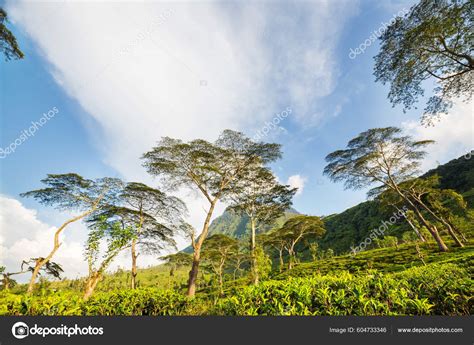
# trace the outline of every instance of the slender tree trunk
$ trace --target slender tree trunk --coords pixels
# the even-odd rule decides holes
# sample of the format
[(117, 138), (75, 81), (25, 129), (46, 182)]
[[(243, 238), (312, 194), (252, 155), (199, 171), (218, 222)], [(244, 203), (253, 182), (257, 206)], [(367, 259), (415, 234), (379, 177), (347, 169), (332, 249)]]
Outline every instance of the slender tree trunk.
[(423, 216), (415, 203), (414, 203), (400, 190), (396, 184), (394, 184), (390, 187), (393, 189), (412, 207), (415, 213), (422, 223), (428, 230), (437, 243), (440, 251), (445, 252), (449, 250), (440, 236), (436, 226), (429, 224), (427, 220)]
[(448, 232), (455, 242), (457, 246), (462, 247), (464, 247), (463, 243), (461, 242), (454, 232), (452, 227), (451, 226), (443, 217), (438, 215), (432, 210), (419, 198), (417, 198), (418, 203), (430, 214), (437, 220), (443, 224), (446, 228)]
[(90, 298), (94, 291), (101, 277), (101, 273), (97, 272), (94, 272), (91, 277), (90, 276), (86, 283), (85, 292), (83, 298), (84, 300), (88, 300)]
[(193, 260), (192, 267), (189, 273), (188, 285), (187, 296), (192, 297), (194, 297), (196, 289), (196, 283), (198, 275), (199, 270), (200, 252), (200, 247), (196, 246), (195, 251), (193, 255)]
[(455, 227), (451, 221), (447, 220), (447, 221), (454, 231), (456, 233), (461, 237), (462, 242), (466, 242), (468, 241), (466, 237), (463, 232), (459, 229)]
[(35, 282), (40, 270), (45, 264), (49, 262), (59, 248), (61, 244), (59, 241), (59, 237), (61, 233), (66, 227), (66, 226), (83, 218), (92, 213), (96, 209), (96, 205), (93, 208), (67, 221), (60, 226), (56, 231), (54, 237), (54, 244), (52, 250), (47, 257), (37, 260), (34, 268), (32, 274), (28, 287), (27, 292), (28, 295), (31, 295), (33, 291)]
[(284, 265), (283, 256), (283, 249), (280, 249), (279, 252), (279, 271), (282, 272), (283, 270)]
[(256, 248), (256, 227), (255, 220), (252, 216), (251, 219), (251, 240), (250, 245), (252, 264), (252, 282), (254, 285), (258, 285), (259, 281), (258, 262), (257, 263)]
[(424, 265), (426, 266), (426, 261), (425, 263), (423, 255), (419, 247), (418, 243), (416, 243), (415, 246), (417, 253), (418, 256)]
[(212, 201), (203, 226), (203, 230), (195, 244), (194, 239), (192, 239), (194, 252), (193, 257), (192, 267), (189, 273), (188, 285), (187, 292), (187, 297), (195, 297), (196, 286), (199, 270), (200, 256), (202, 244), (207, 236), (209, 228), (211, 218), (216, 204), (218, 199), (216, 198)]
[(464, 245), (460, 239), (457, 236), (451, 225), (447, 222), (444, 222), (444, 223), (448, 230), (448, 232), (454, 240), (457, 246), (463, 248), (464, 246)]
[(426, 220), (418, 209), (415, 209), (415, 211), (422, 223), (428, 230), (432, 236), (435, 240), (440, 250), (440, 251), (445, 252), (449, 251), (448, 247), (445, 244), (443, 240), (439, 234), (439, 232), (436, 227), (436, 226), (431, 224)]
[[(404, 211), (403, 214), (403, 215), (405, 219), (412, 229), (416, 234), (418, 237), (422, 242), (426, 242), (426, 240), (422, 234), (408, 217)], [(394, 207), (398, 210), (397, 211), (401, 212), (403, 210), (401, 210), (396, 206)]]
[(10, 279), (8, 275), (9, 274), (3, 274), (3, 280), (4, 290), (7, 291), (9, 290), (10, 284)]
[(131, 273), (131, 289), (135, 289), (136, 287), (137, 266), (137, 257), (138, 255), (136, 253), (136, 240), (135, 237), (132, 241), (131, 248), (132, 266)]
[(294, 257), (295, 256), (294, 249), (294, 245), (292, 245), (288, 251), (289, 257), (288, 268), (290, 271), (293, 267)]
[[(138, 255), (136, 252), (136, 248), (137, 238), (132, 239), (131, 252), (132, 261), (131, 278), (131, 289), (135, 289), (136, 287), (137, 265), (137, 259)], [(140, 205), (139, 213), (140, 211), (140, 217), (137, 232), (137, 237), (139, 237), (141, 233), (143, 225), (144, 220), (142, 207)]]
[(224, 294), (223, 289), (223, 264), (220, 265), (218, 274), (219, 280), (219, 287), (220, 295), (222, 296)]

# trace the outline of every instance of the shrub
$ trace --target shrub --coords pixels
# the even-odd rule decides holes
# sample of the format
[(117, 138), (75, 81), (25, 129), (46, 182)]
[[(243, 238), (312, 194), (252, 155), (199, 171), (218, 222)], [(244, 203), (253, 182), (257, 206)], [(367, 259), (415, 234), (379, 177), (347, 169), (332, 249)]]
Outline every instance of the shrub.
[(180, 315), (185, 311), (191, 301), (181, 294), (170, 290), (166, 291), (148, 288), (149, 289), (124, 290), (113, 292), (101, 292), (94, 295), (87, 301), (84, 301), (80, 295), (69, 293), (57, 293), (46, 296), (20, 296), (9, 296), (3, 301), (5, 306), (0, 309), (0, 313), (5, 315), (101, 315)]
[(236, 285), (226, 290), (228, 297), (222, 298), (202, 291), (193, 299), (189, 299), (180, 292), (155, 288), (141, 288), (134, 290), (120, 290), (108, 292), (99, 292), (85, 302), (78, 292), (51, 292), (33, 296), (17, 295), (4, 291), (0, 292), (0, 315), (187, 315), (430, 315), (469, 315), (473, 313), (472, 297), (473, 285), (467, 270), (451, 263), (409, 268), (403, 272), (386, 274), (376, 270), (354, 273), (343, 271), (327, 275), (315, 274), (310, 277), (289, 277), (285, 280), (270, 280), (261, 282), (258, 286), (242, 286), (249, 283), (244, 277), (234, 282)]
[(453, 315), (469, 315), (472, 310), (472, 281), (467, 278), (467, 271), (450, 264), (427, 267), (412, 268), (400, 274), (385, 275), (376, 271), (370, 271), (365, 275), (354, 275), (347, 272), (341, 273), (336, 276), (322, 275), (318, 274), (310, 278), (290, 278), (285, 281), (269, 281), (256, 286), (244, 288), (237, 295), (218, 301), (212, 313), (223, 315), (423, 315), (430, 314)]

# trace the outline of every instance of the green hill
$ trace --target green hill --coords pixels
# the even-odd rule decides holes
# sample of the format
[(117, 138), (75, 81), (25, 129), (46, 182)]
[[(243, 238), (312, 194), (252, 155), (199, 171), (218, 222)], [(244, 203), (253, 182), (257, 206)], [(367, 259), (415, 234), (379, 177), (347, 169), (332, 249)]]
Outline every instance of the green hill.
[[(356, 245), (366, 238), (369, 234), (371, 230), (380, 226), (382, 221), (389, 219), (392, 214), (390, 212), (381, 210), (376, 201), (366, 201), (355, 206), (341, 213), (325, 217), (326, 235), (320, 240), (320, 245), (322, 249), (332, 248), (337, 253), (341, 253), (349, 251), (352, 245)], [(440, 188), (445, 189), (453, 189), (464, 196), (470, 208), (474, 208), (474, 159), (468, 159), (462, 156), (427, 172), (420, 177), (427, 177), (436, 174), (440, 175)], [(405, 222), (401, 222), (392, 226), (387, 235), (394, 235), (398, 236), (405, 231), (411, 230)], [(464, 230), (470, 232), (474, 231), (471, 224), (469, 229)]]
[[(320, 247), (325, 250), (331, 248), (337, 253), (344, 253), (350, 250), (351, 245), (356, 245), (366, 238), (371, 230), (380, 226), (382, 221), (390, 218), (391, 212), (381, 210), (378, 204), (372, 200), (361, 203), (338, 214), (334, 214), (324, 218), (326, 234), (320, 241)], [(453, 189), (460, 193), (462, 193), (471, 209), (474, 205), (474, 160), (462, 156), (425, 173), (422, 177), (426, 177), (436, 174), (440, 176), (440, 187), (444, 189)], [(248, 235), (249, 218), (226, 211), (211, 223), (209, 235), (218, 233), (241, 239)], [(299, 212), (291, 208), (284, 216), (279, 218), (273, 226), (267, 226), (259, 231), (265, 232), (281, 225), (289, 218)], [(406, 222), (401, 222), (392, 226), (388, 234), (398, 236), (404, 232), (410, 230)], [(184, 251), (191, 252), (190, 247)], [(474, 231), (473, 228), (467, 231)]]
[[(224, 234), (232, 237), (241, 239), (249, 235), (249, 227), (250, 225), (248, 216), (241, 216), (237, 214), (227, 211), (225, 211), (222, 215), (213, 220), (210, 226), (209, 235), (218, 234)], [(285, 221), (294, 216), (300, 214), (297, 210), (290, 208), (284, 215), (275, 220), (273, 224), (261, 228), (258, 232), (261, 233), (271, 230), (273, 228), (281, 226)]]

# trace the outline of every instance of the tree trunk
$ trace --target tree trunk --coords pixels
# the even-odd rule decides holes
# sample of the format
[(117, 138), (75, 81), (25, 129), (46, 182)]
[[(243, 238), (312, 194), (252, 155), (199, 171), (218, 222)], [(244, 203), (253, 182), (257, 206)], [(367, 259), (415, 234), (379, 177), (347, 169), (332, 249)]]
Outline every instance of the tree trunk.
[(424, 203), (422, 201), (420, 198), (417, 198), (418, 203), (430, 214), (437, 220), (443, 224), (446, 228), (448, 232), (455, 242), (457, 246), (462, 247), (464, 247), (463, 243), (461, 242), (454, 232), (452, 227), (451, 226), (443, 217), (438, 215), (432, 210)]
[(86, 283), (85, 292), (83, 298), (84, 300), (88, 300), (94, 291), (101, 277), (101, 274), (97, 272), (90, 276)]
[(189, 273), (188, 285), (187, 292), (187, 297), (194, 297), (196, 289), (196, 283), (198, 276), (199, 271), (200, 255), (202, 244), (207, 236), (211, 218), (216, 204), (218, 199), (216, 198), (212, 201), (203, 226), (203, 230), (198, 239), (196, 244), (193, 238), (192, 242), (194, 251), (193, 256), (193, 260), (192, 267)]
[(294, 253), (293, 246), (288, 250), (289, 258), (288, 264), (288, 268), (290, 271), (293, 267), (294, 257)]
[(279, 252), (279, 271), (282, 272), (283, 270), (284, 263), (283, 258), (283, 249), (280, 249)]
[[(36, 261), (35, 266), (32, 273), (28, 287), (27, 292), (28, 295), (32, 294), (34, 287), (35, 282), (38, 275), (39, 271), (41, 268), (46, 262), (47, 261), (39, 259), (37, 260)], [(53, 256), (57, 249), (56, 247), (56, 243), (55, 242), (55, 247), (51, 253), (50, 252), (50, 256)]]
[(448, 248), (440, 236), (436, 226), (429, 224), (428, 222), (423, 216), (418, 208), (398, 187), (394, 183), (394, 185), (390, 187), (396, 191), (402, 198), (404, 200), (412, 207), (415, 213), (420, 220), (423, 225), (428, 229), (430, 233), (437, 243), (439, 250), (443, 252), (447, 252)]
[(454, 231), (452, 227), (448, 222), (444, 222), (444, 223), (447, 228), (449, 233), (454, 240), (457, 246), (463, 248), (464, 246), (464, 244), (459, 239)]
[[(136, 287), (137, 265), (137, 259), (138, 255), (136, 252), (136, 248), (137, 238), (132, 239), (131, 252), (132, 259), (131, 280), (131, 289), (135, 289)], [(141, 233), (143, 225), (144, 219), (142, 206), (141, 205), (139, 209), (140, 215), (139, 222), (137, 232), (137, 237), (139, 237)]]
[(404, 200), (412, 207), (415, 213), (418, 217), (422, 223), (422, 224), (426, 226), (430, 233), (437, 243), (440, 251), (445, 252), (449, 250), (440, 236), (438, 230), (434, 225), (430, 225), (427, 221), (423, 216), (415, 203), (400, 190), (398, 186), (393, 179), (389, 174), (390, 183), (386, 183), (386, 185), (397, 193)]
[(256, 229), (255, 220), (252, 216), (251, 219), (251, 239), (250, 246), (252, 262), (252, 282), (254, 285), (258, 285), (259, 281), (258, 262), (257, 263), (256, 250)]
[(52, 250), (46, 258), (41, 259), (36, 262), (28, 287), (27, 292), (28, 295), (31, 295), (33, 291), (35, 282), (39, 272), (42, 267), (48, 262), (49, 262), (59, 248), (60, 247), (59, 236), (66, 226), (83, 218), (92, 213), (96, 209), (96, 205), (93, 208), (83, 213), (78, 216), (71, 219), (62, 224), (56, 231), (54, 237), (54, 244)]
[(9, 290), (10, 284), (10, 279), (8, 275), (6, 274), (3, 275), (3, 280), (4, 290), (7, 291)]
[(194, 297), (196, 289), (196, 283), (198, 275), (199, 270), (200, 250), (200, 246), (199, 249), (196, 245), (195, 251), (193, 255), (193, 260), (192, 267), (189, 273), (188, 285), (187, 296), (192, 297)]
[(223, 289), (223, 271), (221, 266), (219, 269), (218, 275), (219, 279), (219, 285), (220, 295), (222, 296), (224, 294)]
[(136, 240), (135, 237), (132, 241), (131, 248), (132, 266), (131, 273), (131, 289), (135, 289), (136, 287), (137, 266), (137, 257), (138, 255), (136, 253)]
[[(412, 229), (416, 234), (418, 237), (422, 242), (426, 242), (426, 240), (422, 234), (411, 221), (406, 215), (407, 214), (403, 213), (405, 219)], [(397, 210), (401, 211), (399, 210), (397, 206)]]
[(468, 242), (468, 241), (466, 237), (462, 231), (459, 230), (461, 229), (456, 228), (450, 220), (447, 220), (447, 221), (452, 228), (453, 228), (454, 232), (458, 234), (461, 238), (462, 242)]

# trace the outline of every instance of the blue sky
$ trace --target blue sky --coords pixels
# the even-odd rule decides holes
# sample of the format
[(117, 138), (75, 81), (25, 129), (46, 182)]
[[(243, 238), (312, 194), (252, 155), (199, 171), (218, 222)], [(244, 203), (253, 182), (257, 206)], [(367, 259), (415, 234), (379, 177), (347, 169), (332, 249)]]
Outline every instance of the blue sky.
[[(454, 108), (452, 117), (434, 128), (425, 128), (419, 125), (420, 109), (404, 114), (399, 107), (393, 109), (387, 99), (387, 87), (375, 83), (372, 73), (374, 56), (379, 48), (376, 41), (354, 59), (349, 58), (349, 50), (358, 46), (395, 14), (410, 7), (411, 1), (366, 1), (264, 2), (198, 2), (186, 3), (146, 2), (139, 4), (110, 2), (34, 3), (23, 1), (0, 2), (9, 11), (11, 27), (25, 55), (25, 60), (1, 62), (1, 113), (0, 148), (6, 148), (27, 128), (55, 106), (60, 112), (0, 162), (0, 193), (2, 197), (0, 244), (0, 264), (13, 265), (27, 255), (48, 247), (48, 242), (37, 246), (39, 228), (49, 232), (68, 216), (19, 197), (19, 193), (38, 187), (40, 179), (48, 173), (76, 172), (87, 177), (113, 176), (155, 184), (140, 165), (139, 156), (163, 135), (189, 139), (200, 137), (213, 140), (223, 128), (239, 129), (252, 136), (277, 114), (290, 107), (292, 112), (262, 140), (279, 142), (283, 145), (284, 157), (272, 167), (279, 180), (301, 187), (293, 206), (302, 213), (323, 215), (339, 212), (364, 200), (366, 191), (344, 191), (342, 185), (332, 183), (322, 176), (326, 154), (343, 147), (353, 137), (368, 128), (399, 125), (412, 135), (439, 140), (423, 167), (429, 168), (461, 155), (472, 147), (472, 105), (459, 105)], [(74, 274), (84, 272), (78, 261), (86, 229), (76, 224), (63, 239), (68, 247), (60, 257), (76, 268)], [(200, 201), (188, 194), (184, 194), (191, 210), (190, 221), (198, 227), (202, 217)], [(23, 229), (12, 233), (11, 227)]]

